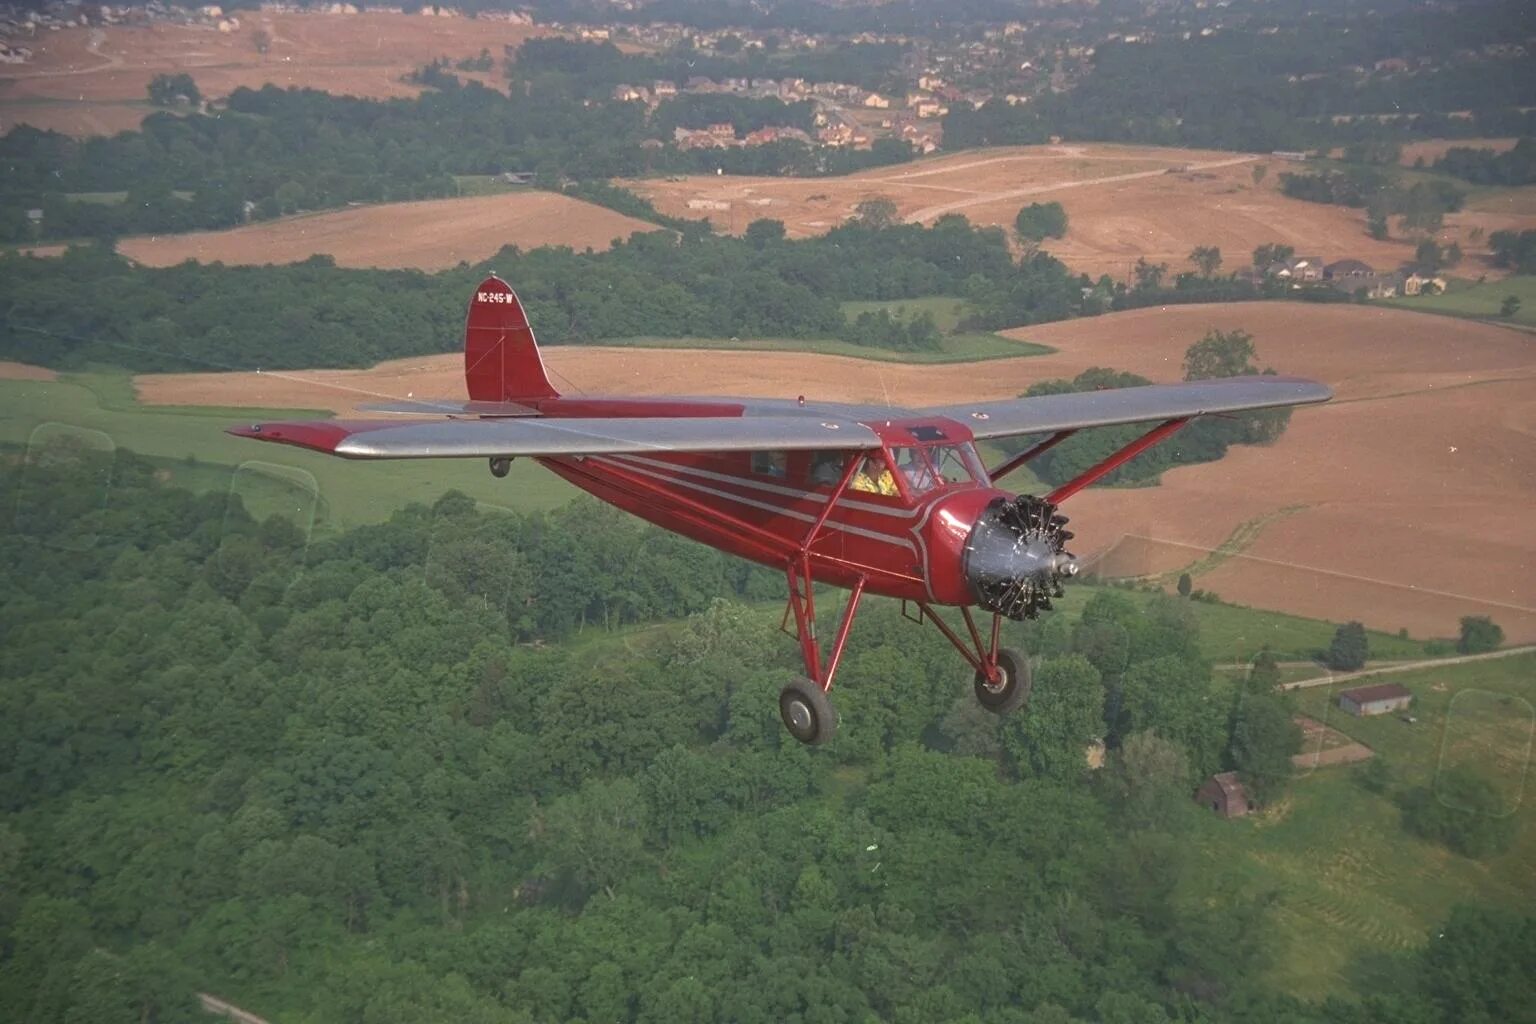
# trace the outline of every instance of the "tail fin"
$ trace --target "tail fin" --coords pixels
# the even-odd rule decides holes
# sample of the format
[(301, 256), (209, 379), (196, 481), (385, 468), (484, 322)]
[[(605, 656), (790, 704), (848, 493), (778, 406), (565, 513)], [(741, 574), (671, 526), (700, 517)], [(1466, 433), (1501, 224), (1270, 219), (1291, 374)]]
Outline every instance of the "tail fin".
[(511, 288), (493, 274), (479, 285), (469, 304), (465, 333), (465, 373), (469, 399), (476, 401), (502, 402), (559, 397), (557, 392), (550, 384), (531, 328), (522, 305)]

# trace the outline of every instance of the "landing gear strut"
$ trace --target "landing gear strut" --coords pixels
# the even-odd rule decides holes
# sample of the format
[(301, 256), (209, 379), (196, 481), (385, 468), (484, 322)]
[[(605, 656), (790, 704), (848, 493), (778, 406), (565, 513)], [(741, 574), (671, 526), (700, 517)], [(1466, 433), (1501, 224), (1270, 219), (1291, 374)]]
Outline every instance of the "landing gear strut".
[(491, 457), (489, 460), (489, 466), (491, 474), (497, 478), (504, 478), (509, 474), (512, 461), (512, 457)]
[(993, 611), (989, 640), (984, 642), (968, 606), (960, 609), (970, 642), (965, 642), (927, 603), (919, 603), (916, 622), (931, 621), (975, 670), (974, 690), (979, 703), (994, 714), (1003, 715), (1019, 710), (1027, 704), (1032, 685), (1032, 672), (1024, 653), (1015, 648), (999, 648), (1001, 614)]
[(827, 697), (866, 583), (861, 577), (852, 589), (842, 614), (837, 633), (826, 661), (822, 660), (821, 647), (816, 635), (813, 586), (807, 559), (791, 562), (788, 568), (789, 600), (781, 628), (787, 627), (789, 617), (793, 615), (807, 676), (794, 678), (780, 694), (780, 716), (788, 732), (797, 740), (808, 745), (820, 745), (829, 741), (835, 734), (839, 718)]

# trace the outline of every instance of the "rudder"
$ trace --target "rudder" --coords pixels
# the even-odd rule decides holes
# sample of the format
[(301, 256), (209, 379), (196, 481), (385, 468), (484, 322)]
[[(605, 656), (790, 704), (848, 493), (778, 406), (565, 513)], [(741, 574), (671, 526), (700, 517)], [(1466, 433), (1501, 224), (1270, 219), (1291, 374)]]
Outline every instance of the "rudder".
[(469, 304), (465, 332), (465, 372), (467, 388), (470, 400), (497, 402), (557, 398), (559, 393), (551, 386), (524, 309), (513, 289), (493, 274), (478, 286)]

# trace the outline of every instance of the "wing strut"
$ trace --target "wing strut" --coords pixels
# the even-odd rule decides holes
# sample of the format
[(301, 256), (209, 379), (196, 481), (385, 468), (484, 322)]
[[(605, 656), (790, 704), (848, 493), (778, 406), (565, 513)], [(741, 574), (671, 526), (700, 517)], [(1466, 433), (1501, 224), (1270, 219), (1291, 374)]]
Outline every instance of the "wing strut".
[(1002, 463), (994, 469), (988, 471), (988, 476), (993, 484), (1028, 462), (1064, 441), (1076, 433), (1077, 429), (1067, 429), (1059, 431), (1015, 456)]
[(1167, 420), (1105, 459), (1052, 491), (1044, 500), (1056, 506), (1066, 499), (1175, 433), (1190, 421), (1190, 416)]

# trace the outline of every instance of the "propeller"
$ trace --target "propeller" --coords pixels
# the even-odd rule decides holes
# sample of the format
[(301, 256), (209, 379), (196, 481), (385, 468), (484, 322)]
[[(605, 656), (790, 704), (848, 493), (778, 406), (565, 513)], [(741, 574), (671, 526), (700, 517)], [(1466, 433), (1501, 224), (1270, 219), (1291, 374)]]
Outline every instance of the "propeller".
[(1036, 618), (1040, 612), (1052, 609), (1052, 598), (1063, 596), (1062, 580), (1078, 574), (1078, 564), (1065, 545), (1074, 535), (1063, 528), (1069, 520), (1058, 513), (1056, 504), (1028, 494), (1011, 499), (997, 498), (982, 512), (966, 541), (962, 570), (981, 607), (1016, 620)]

